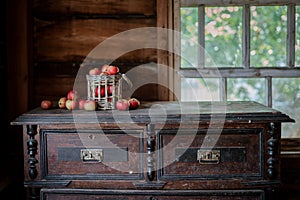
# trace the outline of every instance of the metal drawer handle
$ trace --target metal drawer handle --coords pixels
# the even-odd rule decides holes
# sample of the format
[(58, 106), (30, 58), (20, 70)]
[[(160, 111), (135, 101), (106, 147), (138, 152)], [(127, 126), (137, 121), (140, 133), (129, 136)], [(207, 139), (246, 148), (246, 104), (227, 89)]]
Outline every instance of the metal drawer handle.
[(198, 160), (200, 164), (218, 164), (220, 161), (220, 150), (203, 150), (199, 149), (197, 152), (197, 160)]
[(102, 162), (103, 160), (103, 149), (81, 149), (81, 160), (85, 162), (92, 162), (90, 161), (98, 162)]

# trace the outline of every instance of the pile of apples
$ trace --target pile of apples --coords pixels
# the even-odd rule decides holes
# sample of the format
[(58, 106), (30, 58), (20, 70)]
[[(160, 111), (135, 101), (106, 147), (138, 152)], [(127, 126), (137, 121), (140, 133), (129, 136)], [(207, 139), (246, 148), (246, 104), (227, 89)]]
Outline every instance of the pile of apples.
[[(79, 96), (77, 91), (72, 89), (73, 90), (69, 90), (66, 96), (62, 97), (58, 100), (57, 104), (60, 109), (64, 109), (71, 110), (77, 109), (89, 111), (93, 111), (97, 109), (97, 102), (93, 100), (85, 99), (79, 99)], [(43, 100), (40, 105), (42, 109), (46, 110), (54, 108), (53, 102), (49, 100)]]
[(67, 96), (65, 97), (61, 97), (58, 102), (58, 107), (62, 109), (66, 109), (71, 110), (77, 109), (77, 108), (82, 110), (93, 111), (97, 109), (97, 105), (96, 101), (92, 100), (80, 99), (79, 98), (78, 92), (75, 90), (70, 90), (67, 94)]
[(119, 68), (117, 66), (105, 64), (105, 65), (102, 66), (101, 69), (97, 67), (95, 67), (89, 70), (89, 75), (115, 75), (119, 73)]
[[(68, 91), (66, 96), (62, 97), (59, 99), (57, 104), (60, 109), (64, 109), (71, 110), (77, 109), (89, 111), (93, 111), (97, 110), (97, 103), (95, 100), (89, 99), (80, 99), (79, 95), (77, 91), (73, 89), (72, 89)], [(115, 106), (118, 110), (122, 111), (129, 110), (133, 110), (137, 109), (140, 105), (140, 101), (138, 99), (134, 98), (122, 98), (117, 101)], [(102, 68), (95, 67), (89, 70), (89, 75), (115, 75), (119, 73), (119, 68), (115, 66), (106, 64), (101, 67)], [(52, 101), (48, 100), (43, 100), (41, 103), (41, 108), (47, 110), (45, 109), (50, 109), (54, 107)], [(104, 96), (104, 94), (102, 95), (100, 96)]]
[(134, 98), (129, 98), (125, 99), (119, 99), (116, 103), (116, 108), (121, 111), (129, 110), (133, 110), (137, 109), (140, 105), (140, 101), (138, 99)]

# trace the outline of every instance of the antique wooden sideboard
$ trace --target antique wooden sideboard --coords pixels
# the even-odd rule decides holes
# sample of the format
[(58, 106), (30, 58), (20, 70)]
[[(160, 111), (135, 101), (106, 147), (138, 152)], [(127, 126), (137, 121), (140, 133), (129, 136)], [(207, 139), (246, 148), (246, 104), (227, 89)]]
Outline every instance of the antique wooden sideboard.
[(281, 122), (295, 122), (288, 115), (254, 102), (144, 102), (138, 110), (122, 111), (113, 110), (101, 111), (68, 110), (60, 109), (44, 110), (37, 108), (23, 114), (14, 120), (11, 125), (23, 125), (24, 151), (24, 185), (28, 192), (28, 199), (58, 200), (73, 199), (140, 199), (150, 200), (175, 199), (276, 199), (276, 189), (280, 184), (280, 152)]

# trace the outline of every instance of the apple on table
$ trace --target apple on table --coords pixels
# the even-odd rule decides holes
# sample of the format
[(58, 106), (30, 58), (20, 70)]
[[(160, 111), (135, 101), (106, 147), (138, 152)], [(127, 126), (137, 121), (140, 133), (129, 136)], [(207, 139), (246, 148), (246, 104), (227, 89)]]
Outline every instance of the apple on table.
[(42, 100), (40, 105), (42, 109), (47, 110), (47, 109), (51, 109), (52, 107), (52, 101), (50, 100)]
[(116, 103), (116, 108), (121, 111), (124, 111), (129, 109), (129, 103), (127, 99), (119, 99)]
[(77, 108), (77, 104), (78, 104), (76, 100), (68, 99), (66, 102), (66, 108), (69, 110), (73, 110)]
[(85, 101), (83, 105), (84, 109), (84, 110), (89, 111), (93, 111), (97, 109), (97, 102), (95, 100), (89, 99)]
[(83, 108), (84, 110), (84, 105), (86, 101), (85, 99), (80, 99), (78, 102), (78, 108), (82, 110)]
[(66, 108), (66, 105), (67, 97), (61, 97), (58, 102), (58, 104), (59, 108), (63, 108), (61, 109)]
[(138, 108), (140, 105), (140, 101), (138, 99), (134, 98), (131, 98), (128, 100), (129, 104), (129, 108), (130, 110), (134, 110)]
[(76, 90), (72, 89), (73, 90), (69, 90), (67, 94), (67, 100), (77, 100), (79, 96), (78, 92)]

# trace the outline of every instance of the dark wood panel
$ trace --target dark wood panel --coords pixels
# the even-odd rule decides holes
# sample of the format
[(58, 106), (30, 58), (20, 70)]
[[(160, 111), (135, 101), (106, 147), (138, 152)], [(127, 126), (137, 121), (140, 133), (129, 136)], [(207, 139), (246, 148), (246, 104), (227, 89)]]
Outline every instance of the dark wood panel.
[(103, 15), (110, 15), (139, 14), (148, 16), (151, 15), (156, 15), (156, 0), (149, 0), (145, 1), (137, 0), (128, 0), (124, 1), (116, 0), (100, 0), (102, 1), (94, 0), (70, 0), (66, 1), (56, 0), (34, 0), (34, 11), (35, 15), (40, 15), (47, 16), (60, 15), (62, 16), (78, 14)]
[(67, 92), (73, 88), (74, 80), (75, 82), (75, 77), (47, 77), (49, 78), (41, 77), (37, 77), (35, 80), (34, 89), (34, 105), (39, 106), (40, 102), (44, 99), (48, 99), (54, 101), (58, 101), (60, 97), (68, 95), (67, 94)]
[[(165, 85), (168, 85), (168, 88), (164, 87), (160, 84), (158, 91), (158, 95), (160, 100), (175, 100), (176, 96), (170, 91), (175, 91), (174, 84), (173, 75), (169, 71), (170, 69), (163, 66), (175, 67), (174, 66), (172, 62), (174, 55), (167, 51), (162, 50), (158, 50), (157, 54), (158, 56), (158, 61), (159, 65), (158, 70), (158, 80)], [(172, 14), (168, 9), (171, 9), (174, 3), (174, 1), (157, 0), (157, 27), (164, 28), (173, 29), (173, 23), (170, 19)], [(159, 45), (163, 47), (165, 49), (169, 49), (171, 44), (173, 43), (170, 38), (166, 37), (166, 35), (161, 32), (159, 32), (157, 36), (158, 37)]]
[[(56, 62), (66, 61), (81, 62), (95, 47), (108, 38), (124, 31), (142, 27), (156, 26), (156, 19), (138, 19), (134, 18), (132, 19), (89, 19), (85, 20), (81, 19), (50, 21), (35, 19), (34, 48), (34, 61), (58, 61)], [(127, 60), (142, 60), (145, 58), (150, 58), (152, 59), (156, 57), (154, 50), (150, 51), (145, 49), (140, 51), (140, 54), (133, 53), (128, 55)], [(107, 49), (116, 49), (121, 48), (120, 44), (128, 45), (128, 38), (125, 38), (125, 41), (120, 40), (110, 41)], [(114, 56), (111, 52), (107, 52), (97, 56), (97, 59), (110, 59)], [(133, 38), (135, 42), (144, 42), (144, 34)], [(152, 39), (147, 41), (156, 42), (156, 35), (151, 35)]]
[(134, 91), (134, 92), (131, 96), (136, 98), (142, 101), (154, 101), (158, 99), (158, 89), (156, 84), (146, 84)]
[(300, 138), (284, 138), (282, 139), (281, 140), (281, 161), (282, 185), (281, 189), (282, 193), (282, 197), (291, 196), (291, 197), (295, 196), (294, 199), (299, 199), (300, 195), (299, 190), (300, 192), (300, 152), (299, 154), (300, 146)]
[[(105, 64), (109, 64), (102, 60), (103, 61), (96, 61), (86, 65), (85, 69), (81, 69), (79, 68), (81, 67), (83, 63), (81, 62), (38, 62), (34, 64), (34, 76), (37, 77), (43, 77), (47, 78), (52, 77), (75, 77), (79, 71), (78, 70), (80, 69), (80, 73), (85, 73), (87, 74), (89, 70), (93, 67), (101, 67), (105, 62)], [(125, 73), (135, 68), (136, 67), (146, 64), (153, 61), (149, 58), (147, 61), (146, 59), (142, 62), (133, 62), (125, 60), (121, 60), (121, 57), (110, 64), (117, 66), (120, 70), (120, 73)], [(141, 72), (144, 79), (150, 76), (155, 76), (157, 72), (156, 71), (156, 67), (154, 66), (152, 67), (151, 67), (153, 72), (149, 75), (149, 73), (145, 73), (145, 71)], [(138, 51), (134, 51), (137, 53), (138, 55)]]
[[(281, 154), (281, 173), (282, 183), (280, 188), (280, 199), (295, 200), (300, 198), (300, 155), (297, 150), (293, 151), (293, 147), (287, 148), (288, 144), (286, 143), (285, 143), (287, 139), (284, 139), (284, 143), (283, 149), (285, 150), (285, 154)], [(297, 139), (294, 143), (290, 140), (288, 143), (295, 144), (297, 143)], [(293, 146), (297, 149), (299, 149), (298, 146)], [(288, 153), (288, 149), (292, 151)]]
[[(262, 171), (261, 164), (262, 160), (260, 138), (262, 133), (262, 129), (243, 129), (241, 126), (239, 130), (231, 129), (224, 129), (214, 145), (213, 142), (216, 132), (210, 131), (211, 136), (205, 135), (207, 130), (202, 130), (196, 135), (191, 131), (181, 131), (175, 138), (174, 131), (170, 130), (164, 130), (160, 135), (160, 140), (158, 143), (162, 145), (163, 150), (161, 154), (161, 166), (164, 169), (161, 171), (162, 179), (188, 179), (215, 178), (219, 179), (224, 178), (230, 178), (234, 177), (238, 178), (245, 177), (262, 177)], [(197, 150), (210, 150), (210, 148), (220, 151), (219, 162), (208, 162), (204, 164), (199, 162), (197, 159)], [(212, 143), (211, 145), (206, 148), (202, 146), (204, 142), (204, 138)], [(183, 148), (188, 146), (188, 149)]]
[(175, 191), (149, 190), (121, 190), (123, 191), (114, 190), (108, 191), (96, 189), (87, 190), (77, 189), (43, 189), (41, 193), (43, 200), (61, 200), (70, 199), (75, 200), (79, 199), (94, 200), (105, 200), (109, 199), (112, 200), (116, 199), (129, 200), (147, 200), (151, 199), (156, 200), (156, 199), (163, 200), (202, 200), (241, 200), (239, 199), (248, 200), (260, 200), (264, 199), (263, 190), (206, 190), (179, 190)]
[(281, 151), (286, 152), (299, 152), (300, 150), (300, 138), (283, 138), (281, 141)]
[[(7, 23), (6, 27), (7, 34), (6, 39), (7, 43), (6, 47), (7, 63), (7, 67), (6, 71), (7, 75), (7, 89), (6, 87), (7, 92), (6, 96), (7, 100), (7, 109), (9, 110), (6, 117), (10, 120), (19, 114), (27, 110), (28, 102), (28, 69), (29, 71), (27, 52), (28, 54), (28, 47), (26, 42), (27, 38), (27, 22), (26, 18), (27, 14), (27, 6), (26, 1), (19, 2), (15, 1), (7, 1), (7, 8), (14, 8), (7, 12)], [(20, 101), (20, 96), (22, 98)]]
[[(44, 165), (45, 179), (60, 179), (62, 176), (66, 179), (121, 179), (119, 178), (126, 179), (140, 179), (141, 167), (141, 154), (143, 150), (141, 148), (139, 132), (130, 131), (130, 135), (120, 131), (107, 134), (102, 134), (97, 131), (89, 131), (71, 132), (69, 133), (64, 130), (60, 131), (46, 131), (42, 133), (43, 137), (42, 144), (42, 163), (46, 164)], [(100, 162), (96, 161), (86, 161), (81, 159), (80, 150), (91, 149), (101, 150), (103, 154), (102, 160)], [(129, 170), (133, 173), (128, 174)]]

